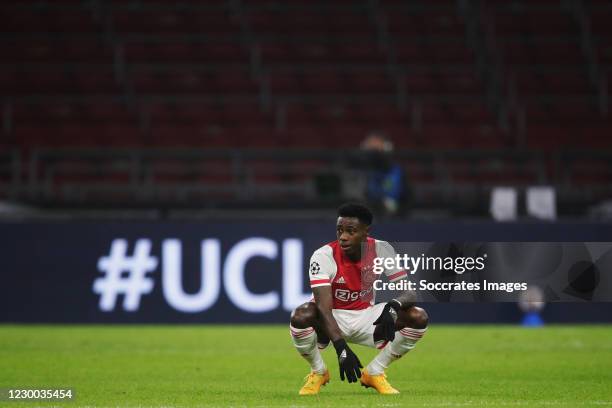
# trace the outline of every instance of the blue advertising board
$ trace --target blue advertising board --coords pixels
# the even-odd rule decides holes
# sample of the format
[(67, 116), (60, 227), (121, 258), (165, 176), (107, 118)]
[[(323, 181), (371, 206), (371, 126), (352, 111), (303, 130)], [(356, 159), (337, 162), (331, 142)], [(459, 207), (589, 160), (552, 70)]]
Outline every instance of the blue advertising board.
[[(310, 256), (315, 249), (335, 239), (334, 223), (285, 220), (270, 222), (29, 222), (0, 224), (0, 245), (3, 260), (0, 318), (1, 322), (188, 323), (254, 323), (287, 322), (291, 309), (311, 298), (306, 268)], [(489, 222), (403, 223), (376, 224), (371, 235), (390, 241), (597, 241), (612, 242), (612, 224), (559, 223), (553, 224), (531, 223), (500, 224)], [(520, 312), (514, 303), (470, 304), (438, 304), (426, 305), (433, 322), (514, 322), (520, 320)], [(549, 321), (612, 321), (611, 303), (549, 304), (543, 314)]]

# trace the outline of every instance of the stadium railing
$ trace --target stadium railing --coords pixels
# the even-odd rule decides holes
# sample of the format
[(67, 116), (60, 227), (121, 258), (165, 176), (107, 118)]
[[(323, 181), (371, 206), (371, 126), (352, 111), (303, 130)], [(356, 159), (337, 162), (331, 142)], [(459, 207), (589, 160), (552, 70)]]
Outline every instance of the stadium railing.
[[(0, 169), (4, 183), (0, 184), (0, 195), (13, 201), (49, 207), (100, 208), (106, 207), (141, 208), (296, 208), (325, 208), (361, 193), (345, 189), (361, 176), (357, 151), (335, 151), (316, 149), (216, 149), (205, 150), (183, 149), (35, 149), (30, 153), (28, 165), (22, 170), (18, 152), (0, 154)], [(427, 151), (399, 150), (394, 157), (404, 168), (414, 196), (411, 207), (434, 210), (439, 209), (460, 215), (486, 215), (490, 189), (500, 185), (511, 185), (522, 189), (534, 185), (551, 185), (557, 190), (560, 213), (577, 214), (585, 213), (587, 208), (610, 197), (612, 188), (609, 182), (612, 177), (612, 151), (567, 151), (563, 152), (486, 150), (456, 151), (431, 150)], [(332, 188), (325, 190), (320, 183), (331, 180)]]

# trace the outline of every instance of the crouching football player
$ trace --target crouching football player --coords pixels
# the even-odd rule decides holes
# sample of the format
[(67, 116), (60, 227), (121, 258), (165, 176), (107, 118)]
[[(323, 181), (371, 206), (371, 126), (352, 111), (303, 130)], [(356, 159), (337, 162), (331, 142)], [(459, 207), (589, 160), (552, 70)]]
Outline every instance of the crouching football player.
[[(290, 331), (296, 350), (310, 363), (311, 371), (298, 394), (303, 395), (315, 395), (330, 380), (329, 372), (319, 351), (332, 343), (337, 353), (341, 380), (347, 379), (349, 383), (360, 381), (363, 386), (375, 388), (380, 394), (398, 394), (398, 390), (392, 387), (386, 379), (385, 368), (411, 350), (425, 333), (429, 318), (424, 310), (414, 305), (415, 294), (403, 291), (394, 299), (387, 303), (374, 304), (373, 276), (370, 267), (374, 257), (395, 257), (395, 252), (388, 242), (373, 239), (367, 235), (373, 216), (367, 207), (357, 204), (346, 204), (339, 208), (336, 229), (337, 240), (325, 245), (314, 252), (310, 260), (309, 271), (310, 283), (315, 299), (298, 307), (291, 314)], [(349, 347), (348, 343), (377, 347), (381, 351), (364, 369), (358, 357)], [(406, 271), (391, 269), (384, 272), (392, 283), (407, 277)]]

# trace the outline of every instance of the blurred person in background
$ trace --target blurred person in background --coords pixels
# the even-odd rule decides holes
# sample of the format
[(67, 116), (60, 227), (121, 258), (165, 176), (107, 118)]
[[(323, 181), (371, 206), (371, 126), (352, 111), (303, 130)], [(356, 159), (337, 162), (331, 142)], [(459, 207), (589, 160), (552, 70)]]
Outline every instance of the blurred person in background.
[(362, 142), (360, 146), (363, 154), (364, 152), (366, 179), (366, 189), (365, 193), (368, 203), (373, 209), (377, 213), (390, 216), (401, 215), (407, 210), (408, 204), (408, 189), (404, 170), (400, 165), (393, 160), (393, 144), (385, 135), (380, 132), (375, 131), (370, 133)]

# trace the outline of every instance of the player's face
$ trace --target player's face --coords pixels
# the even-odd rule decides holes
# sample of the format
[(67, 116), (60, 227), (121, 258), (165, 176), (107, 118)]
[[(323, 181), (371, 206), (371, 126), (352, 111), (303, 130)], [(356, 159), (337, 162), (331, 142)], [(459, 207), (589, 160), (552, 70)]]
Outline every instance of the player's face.
[(338, 241), (341, 248), (344, 253), (349, 256), (358, 256), (361, 252), (361, 244), (366, 240), (368, 232), (368, 226), (360, 222), (357, 218), (351, 217), (338, 217), (337, 224), (337, 228), (336, 232)]

